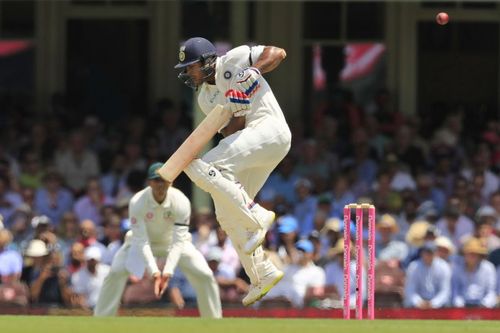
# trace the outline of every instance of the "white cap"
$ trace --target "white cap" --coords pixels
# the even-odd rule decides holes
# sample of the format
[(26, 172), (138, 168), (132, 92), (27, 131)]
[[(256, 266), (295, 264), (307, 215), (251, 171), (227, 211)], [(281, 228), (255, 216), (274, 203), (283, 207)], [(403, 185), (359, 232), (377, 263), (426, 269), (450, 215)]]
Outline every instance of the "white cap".
[(440, 247), (448, 249), (448, 251), (451, 253), (449, 254), (454, 254), (456, 250), (455, 246), (449, 238), (442, 236), (439, 237), (434, 240), (434, 241), (437, 247)]
[(29, 257), (41, 257), (49, 254), (49, 252), (45, 243), (41, 240), (37, 239), (33, 239), (29, 244), (25, 252), (25, 255)]
[(39, 215), (41, 216), (36, 216), (32, 218), (31, 222), (32, 228), (36, 228), (38, 225), (43, 224), (47, 224), (47, 225), (51, 223), (50, 219), (47, 216), (43, 215)]
[(101, 252), (98, 247), (93, 246), (89, 246), (91, 247), (87, 247), (84, 252), (84, 257), (86, 261), (93, 259), (97, 261), (100, 261), (101, 259)]
[(206, 260), (209, 261), (215, 261), (220, 262), (222, 258), (223, 254), (223, 252), (221, 248), (217, 246), (212, 246), (208, 251), (206, 255)]
[(494, 219), (497, 215), (497, 214), (496, 210), (492, 207), (488, 205), (484, 205), (486, 206), (482, 206), (477, 210), (476, 214), (476, 218), (479, 219), (483, 217), (494, 217)]

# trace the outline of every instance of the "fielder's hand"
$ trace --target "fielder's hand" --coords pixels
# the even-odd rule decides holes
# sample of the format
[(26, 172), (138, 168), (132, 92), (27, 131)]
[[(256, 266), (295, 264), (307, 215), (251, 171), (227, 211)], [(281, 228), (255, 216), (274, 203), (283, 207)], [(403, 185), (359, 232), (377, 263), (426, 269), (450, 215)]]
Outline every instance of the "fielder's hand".
[(249, 98), (251, 97), (259, 90), (260, 86), (259, 79), (261, 75), (260, 71), (254, 67), (248, 67), (241, 72), (237, 75), (236, 88), (241, 91), (245, 93)]
[(240, 91), (231, 89), (224, 93), (228, 100), (227, 106), (228, 106), (235, 117), (240, 117), (244, 116), (250, 112), (251, 107), (251, 103), (249, 97), (244, 93)]
[(154, 284), (154, 290), (155, 296), (159, 299), (167, 289), (169, 280), (171, 276), (167, 274), (163, 274), (163, 275), (159, 272), (153, 274)]

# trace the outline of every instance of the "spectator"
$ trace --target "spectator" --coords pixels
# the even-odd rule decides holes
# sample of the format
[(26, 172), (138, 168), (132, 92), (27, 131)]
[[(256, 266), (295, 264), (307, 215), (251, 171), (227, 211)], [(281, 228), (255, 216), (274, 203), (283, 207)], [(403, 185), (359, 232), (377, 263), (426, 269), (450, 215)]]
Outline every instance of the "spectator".
[(28, 260), (26, 261), (32, 261), (32, 266), (23, 268), (23, 275), (25, 280), (30, 288), (31, 294), (31, 300), (33, 304), (56, 305), (62, 306), (65, 305), (70, 305), (71, 297), (71, 291), (68, 282), (68, 273), (60, 266), (59, 257), (57, 252), (50, 252), (44, 242), (35, 238), (30, 243), (25, 254)]
[(490, 206), (483, 206), (478, 209), (476, 214), (475, 221), (475, 237), (478, 237), (483, 245), (487, 248), (488, 252), (491, 252), (496, 249), (500, 249), (500, 237), (495, 234), (496, 216), (496, 212), (494, 208)]
[(85, 248), (83, 244), (79, 242), (76, 242), (71, 245), (71, 247), (67, 264), (67, 269), (70, 274), (73, 274), (82, 268), (84, 264), (84, 254)]
[(84, 267), (72, 275), (71, 280), (72, 289), (79, 299), (78, 304), (85, 308), (92, 308), (96, 305), (97, 299), (105, 278), (109, 272), (110, 268), (109, 266), (101, 263), (101, 253), (98, 248), (90, 246), (86, 248), (84, 253), (85, 265)]
[(457, 265), (453, 273), (453, 306), (458, 307), (482, 307), (491, 308), (495, 307), (497, 301), (495, 288), (497, 284), (495, 268), (491, 262), (485, 260), (488, 251), (478, 238), (470, 238), (464, 245), (463, 249), (464, 257), (464, 261), (462, 265)]
[(102, 244), (106, 246), (106, 249), (102, 258), (101, 262), (106, 265), (111, 265), (113, 259), (123, 242), (123, 236), (121, 228), (121, 219), (117, 214), (113, 214), (106, 225), (104, 229), (105, 238), (103, 239)]
[(110, 170), (101, 177), (100, 181), (103, 191), (105, 195), (112, 198), (116, 198), (120, 192), (124, 190), (126, 185), (126, 179), (127, 175), (125, 171), (126, 171), (126, 163), (125, 156), (121, 153), (116, 153), (113, 157)]
[(373, 187), (373, 191), (370, 196), (373, 200), (374, 204), (379, 212), (386, 213), (395, 213), (399, 211), (403, 203), (400, 194), (396, 191), (391, 188), (391, 174), (387, 171), (381, 170), (377, 177), (377, 181)]
[(192, 307), (196, 307), (196, 292), (192, 286), (187, 279), (184, 273), (177, 267), (169, 283), (167, 292), (171, 303), (178, 309), (183, 309), (187, 305)]
[(95, 223), (88, 219), (81, 222), (80, 227), (80, 237), (78, 242), (82, 244), (86, 248), (92, 246), (97, 247), (101, 251), (101, 255), (104, 255), (106, 251), (106, 247), (98, 241), (97, 237), (97, 233)]
[(456, 249), (452, 242), (449, 238), (442, 236), (435, 238), (436, 250), (436, 255), (450, 264), (451, 267), (453, 268), (456, 262), (458, 262), (458, 258), (455, 256), (456, 252)]
[(60, 249), (63, 256), (63, 261), (65, 264), (68, 260), (70, 251), (73, 243), (78, 240), (79, 230), (79, 226), (78, 219), (72, 211), (67, 211), (69, 212), (64, 213), (62, 217), (59, 225), (57, 231), (58, 241), (60, 245)]
[[(495, 209), (496, 223), (496, 229), (500, 231), (500, 191), (496, 191), (498, 192), (493, 193), (490, 198), (490, 205)], [(500, 235), (500, 232), (497, 234)]]
[(464, 239), (468, 237), (473, 235), (474, 231), (474, 226), (470, 219), (460, 213), (460, 212), (456, 206), (452, 204), (449, 204), (444, 213), (442, 218), (436, 222), (436, 226), (440, 234), (441, 235), (450, 238), (455, 246), (458, 248), (460, 248)]
[(436, 246), (434, 242), (426, 242), (420, 252), (421, 258), (412, 262), (408, 268), (406, 278), (404, 304), (408, 307), (415, 307), (421, 309), (441, 308), (449, 304), (451, 295), (451, 270), (449, 264), (439, 257), (435, 256)]
[(394, 145), (394, 152), (397, 156), (399, 160), (408, 167), (411, 171), (412, 175), (416, 175), (418, 171), (419, 172), (423, 171), (427, 164), (426, 157), (423, 151), (418, 147), (414, 144), (411, 129), (407, 126), (402, 126), (397, 129)]
[(340, 218), (343, 216), (343, 209), (345, 205), (352, 203), (356, 201), (356, 199), (353, 194), (350, 190), (349, 185), (349, 181), (346, 175), (339, 175), (333, 180), (332, 185), (332, 189), (330, 193), (331, 197), (331, 205), (330, 216)]
[(308, 230), (313, 230), (314, 218), (316, 212), (317, 204), (317, 199), (312, 193), (312, 183), (307, 179), (303, 178), (298, 180), (295, 186), (296, 191), (298, 200), (293, 210), (293, 215), (297, 220), (299, 224), (299, 232), (301, 235), (303, 230), (306, 235)]
[(241, 266), (238, 255), (235, 249), (232, 244), (231, 240), (229, 240), (225, 231), (218, 225), (216, 228), (217, 242), (216, 246), (222, 250), (222, 256), (219, 262), (224, 265), (224, 266), (233, 270), (235, 275), (239, 272)]
[(295, 252), (295, 243), (297, 239), (298, 231), (298, 221), (294, 216), (290, 215), (283, 215), (278, 218), (277, 222), (278, 242), (276, 245), (276, 251), (280, 259), (286, 264), (292, 262), (294, 258)]
[(217, 246), (209, 248), (206, 258), (209, 266), (213, 272), (220, 289), (221, 299), (224, 302), (239, 302), (244, 294), (248, 292), (249, 285), (242, 279), (236, 276), (234, 269), (223, 262), (223, 250)]
[(76, 214), (81, 221), (88, 219), (93, 221), (100, 226), (102, 221), (102, 217), (100, 213), (101, 210), (104, 206), (112, 204), (114, 201), (112, 198), (105, 195), (97, 178), (90, 178), (87, 184), (86, 194), (79, 199), (75, 204), (74, 210)]
[(17, 208), (23, 203), (21, 196), (17, 193), (11, 190), (11, 183), (8, 176), (4, 174), (0, 173), (0, 213), (3, 217), (7, 225), (8, 225), (11, 217), (14, 213)]
[[(343, 221), (337, 218), (330, 218), (325, 222), (325, 226), (321, 229), (320, 236), (321, 250), (320, 255), (322, 260), (326, 260), (329, 253), (330, 249), (334, 247), (339, 239), (342, 238), (342, 234), (344, 226)], [(351, 233), (355, 228), (353, 222), (351, 225)]]
[(396, 221), (390, 214), (385, 214), (380, 217), (377, 224), (377, 227), (379, 239), (376, 245), (376, 251), (377, 259), (382, 261), (395, 260), (399, 262), (404, 260), (407, 256), (409, 251), (408, 246), (403, 242), (393, 239), (398, 232), (398, 227)]
[(180, 123), (182, 114), (180, 109), (174, 106), (172, 102), (168, 100), (163, 100), (158, 103), (159, 112), (161, 112), (161, 125), (157, 133), (159, 140), (159, 145), (161, 154), (166, 157), (171, 156), (190, 134), (190, 131)]
[[(344, 296), (344, 281), (343, 277), (344, 257), (344, 238), (340, 238), (337, 242), (334, 248), (332, 248), (330, 254), (333, 260), (328, 263), (325, 267), (326, 279), (326, 286), (331, 287), (333, 286), (341, 300)], [(356, 280), (356, 260), (354, 248), (354, 244), (351, 243), (350, 250), (351, 248), (350, 277), (350, 287), (349, 298), (350, 306), (354, 307), (356, 303), (356, 287), (357, 289)], [(365, 301), (367, 297), (367, 278), (366, 271), (363, 267), (363, 292), (362, 296)]]
[(23, 264), (22, 257), (17, 251), (9, 249), (9, 245), (12, 241), (12, 235), (10, 231), (6, 229), (0, 229), (0, 282), (10, 280), (18, 280), (21, 276)]
[(470, 162), (470, 168), (464, 169), (461, 174), (470, 182), (472, 182), (475, 175), (479, 174), (483, 175), (484, 180), (482, 190), (483, 198), (488, 198), (499, 189), (500, 183), (499, 177), (490, 170), (491, 153), (488, 147), (484, 144), (478, 146), (478, 148), (475, 152)]
[(140, 141), (130, 139), (125, 143), (124, 148), (125, 161), (126, 169), (126, 173), (128, 174), (133, 171), (144, 171), (147, 167), (147, 163), (146, 159), (142, 155), (142, 149)]
[(33, 231), (32, 239), (40, 239), (41, 234), (48, 231), (52, 230), (52, 225), (51, 221), (48, 217), (44, 215), (39, 215), (41, 216), (34, 216), (31, 221), (31, 224)]
[(216, 245), (217, 241), (217, 236), (215, 230), (214, 230), (217, 223), (215, 216), (212, 209), (206, 207), (202, 207), (193, 214), (193, 221), (192, 223), (195, 228), (194, 232), (192, 234), (192, 241), (196, 248), (205, 255), (210, 247)]
[(444, 192), (438, 188), (434, 186), (434, 182), (432, 178), (429, 174), (421, 174), (417, 176), (416, 184), (417, 182), (417, 188), (416, 192), (417, 200), (421, 203), (428, 201), (432, 202), (435, 206), (438, 212), (438, 213), (442, 213), (445, 207), (446, 201), (446, 197)]
[(82, 193), (90, 177), (95, 177), (99, 175), (100, 169), (96, 154), (87, 148), (86, 138), (82, 132), (74, 131), (69, 138), (69, 148), (57, 155), (55, 161), (57, 169), (63, 177), (64, 181), (74, 193), (78, 195)]
[(285, 201), (290, 204), (294, 204), (297, 200), (297, 197), (295, 189), (295, 185), (299, 179), (299, 177), (295, 171), (295, 165), (293, 157), (289, 154), (281, 161), (276, 170), (272, 172), (265, 185), (261, 192), (265, 190), (271, 189), (276, 192), (278, 196), (282, 196)]
[(325, 273), (323, 269), (315, 265), (312, 261), (312, 257), (314, 249), (313, 244), (308, 240), (300, 240), (294, 245), (298, 253), (298, 258), (296, 262), (286, 267), (284, 278), (263, 298), (270, 300), (275, 298), (284, 297), (292, 303), (296, 307), (304, 307), (304, 298), (309, 288), (312, 295), (319, 295), (323, 294), (325, 282)]
[(44, 174), (39, 157), (37, 155), (34, 151), (27, 151), (22, 155), (21, 172), (19, 178), (19, 185), (23, 188), (27, 188), (36, 189), (40, 187), (42, 183), (43, 174)]
[(305, 178), (316, 180), (322, 180), (323, 182), (328, 179), (329, 179), (331, 171), (331, 166), (328, 159), (324, 157), (322, 151), (316, 140), (312, 139), (309, 139), (302, 143), (300, 158), (298, 162), (295, 167), (297, 174)]
[(62, 187), (62, 177), (55, 171), (50, 171), (44, 176), (42, 187), (37, 190), (35, 196), (35, 210), (40, 214), (48, 216), (57, 228), (64, 213), (68, 211), (72, 210), (74, 201), (73, 200), (73, 196), (71, 192)]

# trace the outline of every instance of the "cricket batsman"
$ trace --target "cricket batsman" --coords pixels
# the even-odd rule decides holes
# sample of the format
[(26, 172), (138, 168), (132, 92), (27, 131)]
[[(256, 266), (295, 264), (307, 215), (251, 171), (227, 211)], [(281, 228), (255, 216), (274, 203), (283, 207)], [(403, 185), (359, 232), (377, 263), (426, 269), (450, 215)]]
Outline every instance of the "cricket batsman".
[(211, 194), (214, 202), (217, 218), (221, 226), (225, 230), (235, 247), (245, 270), (251, 281), (249, 293), (243, 299), (243, 305), (250, 305), (264, 296), (283, 276), (283, 272), (279, 271), (265, 256), (261, 246), (265, 236), (275, 219), (275, 214), (254, 203), (253, 199), (261, 188), (270, 174), (289, 151), (291, 142), (291, 133), (281, 109), (270, 87), (262, 75), (275, 69), (287, 55), (283, 49), (272, 46), (240, 46), (219, 57), (213, 44), (204, 38), (197, 37), (187, 40), (180, 48), (178, 57), (179, 63), (174, 67), (182, 70), (178, 77), (188, 86), (199, 91), (198, 102), (202, 111), (207, 114), (219, 103), (232, 111), (232, 118), (218, 131), (226, 137), (215, 147), (203, 156), (192, 161), (184, 171), (197, 186)]
[[(212, 272), (203, 256), (192, 244), (189, 229), (191, 207), (189, 199), (179, 190), (171, 186), (158, 175), (155, 171), (164, 164), (158, 162), (151, 165), (148, 170), (148, 187), (135, 194), (132, 198), (129, 205), (129, 216), (131, 224), (131, 230), (126, 234), (125, 242), (114, 257), (109, 274), (105, 279), (94, 310), (94, 316), (111, 316), (116, 315), (127, 280), (130, 274), (141, 278), (146, 268), (154, 280), (154, 293), (159, 299), (165, 291), (177, 265), (178, 265), (196, 291), (198, 307), (202, 317), (217, 318), (222, 317), (219, 289)], [(157, 259), (167, 259), (162, 272), (158, 268)]]

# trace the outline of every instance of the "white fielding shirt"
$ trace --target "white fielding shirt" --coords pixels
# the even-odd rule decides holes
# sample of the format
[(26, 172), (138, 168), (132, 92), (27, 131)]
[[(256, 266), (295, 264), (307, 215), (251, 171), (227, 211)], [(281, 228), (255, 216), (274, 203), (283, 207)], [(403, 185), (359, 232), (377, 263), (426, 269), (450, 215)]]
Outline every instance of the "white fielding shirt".
[(191, 243), (191, 235), (189, 232), (189, 226), (191, 210), (191, 205), (189, 199), (179, 190), (173, 187), (168, 187), (166, 199), (161, 203), (156, 202), (153, 196), (152, 189), (148, 187), (133, 196), (130, 202), (129, 209), (129, 214), (132, 232), (131, 243), (142, 255), (147, 267), (148, 271), (152, 274), (159, 272), (155, 257), (160, 258), (167, 257), (163, 273), (172, 275), (176, 267), (185, 243)]
[[(218, 104), (224, 105), (228, 101), (224, 94), (231, 89), (236, 89), (236, 83), (239, 74), (246, 68), (250, 67), (257, 62), (264, 49), (262, 45), (251, 47), (244, 45), (228, 51), (225, 55), (218, 57), (216, 62), (215, 85), (211, 85), (207, 83), (203, 83), (200, 88), (200, 92), (198, 96), (198, 102), (202, 111), (207, 114)], [(282, 121), (287, 128), (286, 121), (282, 111), (269, 85), (263, 77), (259, 77), (260, 88), (251, 99), (251, 111), (246, 116), (246, 126), (252, 126), (256, 125), (266, 117), (273, 117), (274, 121)]]

